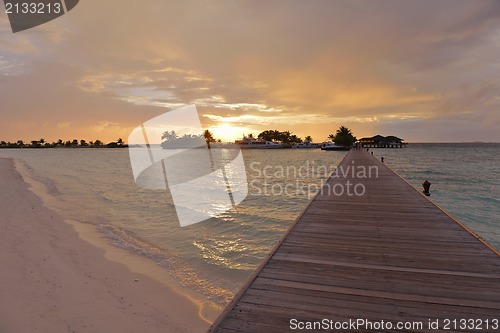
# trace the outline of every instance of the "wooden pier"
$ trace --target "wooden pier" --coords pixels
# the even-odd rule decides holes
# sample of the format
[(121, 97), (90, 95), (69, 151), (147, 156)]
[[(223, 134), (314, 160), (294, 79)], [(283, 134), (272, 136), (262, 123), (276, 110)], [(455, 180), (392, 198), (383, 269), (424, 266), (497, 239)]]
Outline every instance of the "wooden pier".
[[(350, 151), (339, 167), (339, 177), (330, 178), (323, 193), (318, 194), (299, 217), (237, 295), (210, 328), (208, 332), (319, 332), (324, 330), (298, 330), (296, 325), (311, 325), (324, 319), (333, 321), (328, 325), (339, 325), (362, 319), (374, 326), (370, 327), (357, 326), (360, 332), (475, 332), (500, 332), (500, 255), (497, 251), (440, 208), (366, 151)], [(349, 184), (364, 184), (365, 195), (338, 195), (342, 186), (345, 190)], [(371, 178), (364, 178), (359, 167), (372, 170)], [(353, 326), (340, 329), (331, 326), (330, 332), (353, 331)], [(350, 167), (355, 167), (356, 173), (352, 174)], [(433, 330), (437, 322), (440, 330)], [(373, 172), (378, 169), (378, 178)]]

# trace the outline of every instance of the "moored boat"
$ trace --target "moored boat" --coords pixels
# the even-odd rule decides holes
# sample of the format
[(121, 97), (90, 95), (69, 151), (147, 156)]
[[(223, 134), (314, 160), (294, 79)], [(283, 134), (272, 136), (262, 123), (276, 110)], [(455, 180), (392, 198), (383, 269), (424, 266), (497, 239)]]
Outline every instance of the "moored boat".
[(268, 141), (261, 139), (256, 139), (251, 137), (247, 137), (245, 136), (240, 140), (236, 140), (235, 143), (236, 144), (242, 149), (278, 149), (285, 148), (288, 146), (284, 144), (279, 142), (277, 142)]
[(322, 144), (318, 143), (313, 143), (308, 141), (304, 141), (304, 142), (299, 143), (292, 146), (292, 148), (321, 148)]
[(332, 151), (341, 151), (350, 150), (350, 147), (348, 146), (343, 146), (337, 145), (333, 142), (326, 142), (322, 144), (321, 149), (321, 150)]

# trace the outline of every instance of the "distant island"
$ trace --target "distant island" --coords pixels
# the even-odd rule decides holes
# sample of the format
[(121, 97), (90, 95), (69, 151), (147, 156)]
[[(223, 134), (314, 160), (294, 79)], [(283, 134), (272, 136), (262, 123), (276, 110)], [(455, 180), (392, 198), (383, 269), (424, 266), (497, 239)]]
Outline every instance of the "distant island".
[(39, 149), (48, 148), (128, 148), (128, 144), (127, 146), (121, 138), (113, 142), (105, 143), (100, 140), (91, 141), (87, 142), (88, 141), (82, 139), (80, 140), (75, 139), (71, 141), (64, 141), (60, 139), (56, 142), (48, 142), (42, 138), (38, 140), (33, 140), (26, 144), (23, 140), (20, 140), (13, 142), (0, 141), (0, 149), (8, 149), (31, 148), (35, 148)]
[[(93, 141), (87, 141), (83, 139), (76, 139), (64, 141), (60, 139), (54, 142), (49, 142), (42, 138), (28, 142), (21, 140), (14, 142), (0, 141), (0, 149), (9, 149), (32, 148), (40, 149), (45, 148), (129, 148), (122, 138), (106, 143), (98, 139)], [(394, 136), (389, 136), (385, 137), (380, 135), (368, 138), (357, 139), (352, 133), (350, 129), (344, 126), (340, 126), (334, 134), (330, 134), (327, 139), (332, 141), (322, 143), (333, 143), (338, 146), (348, 148), (352, 147), (354, 143), (359, 142), (365, 148), (394, 148), (406, 147), (407, 143), (404, 140)], [(222, 140), (216, 139), (211, 131), (207, 130), (198, 135), (188, 134), (181, 135), (172, 130), (163, 132), (161, 146), (164, 148), (189, 148), (201, 146), (205, 142), (210, 149), (211, 145), (219, 148)], [(277, 143), (281, 144), (284, 148), (299, 147), (321, 147), (321, 144), (314, 144), (311, 135), (306, 136), (304, 140), (289, 131), (269, 130), (265, 130), (258, 135), (256, 140), (253, 134), (248, 134), (248, 136), (244, 136), (244, 140), (236, 140), (235, 144), (245, 140), (252, 140), (260, 142)], [(129, 147), (135, 147), (135, 144)]]

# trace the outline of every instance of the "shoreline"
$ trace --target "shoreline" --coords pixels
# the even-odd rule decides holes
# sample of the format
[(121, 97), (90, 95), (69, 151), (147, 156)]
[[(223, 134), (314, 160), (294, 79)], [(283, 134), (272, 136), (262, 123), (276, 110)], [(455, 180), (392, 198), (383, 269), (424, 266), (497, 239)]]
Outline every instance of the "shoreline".
[(150, 260), (107, 243), (92, 225), (66, 220), (53, 210), (47, 202), (56, 199), (47, 195), (44, 186), (17, 169), (22, 167), (14, 159), (0, 159), (0, 183), (2, 190), (0, 194), (0, 263), (7, 268), (5, 274), (0, 275), (0, 282), (3, 287), (0, 305), (0, 331), (5, 332), (134, 332), (205, 332), (220, 310), (198, 293), (183, 287), (163, 269)]

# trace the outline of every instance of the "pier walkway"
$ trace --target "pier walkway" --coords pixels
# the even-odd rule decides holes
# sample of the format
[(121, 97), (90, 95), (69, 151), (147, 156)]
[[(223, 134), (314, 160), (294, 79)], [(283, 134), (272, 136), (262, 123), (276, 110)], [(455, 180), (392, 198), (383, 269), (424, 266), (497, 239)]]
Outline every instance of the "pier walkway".
[[(374, 326), (357, 326), (358, 331), (397, 332), (451, 332), (500, 332), (500, 254), (438, 207), (374, 157), (365, 151), (350, 151), (339, 167), (339, 177), (331, 177), (326, 186), (332, 190), (318, 194), (299, 217), (242, 289), (214, 323), (209, 332), (275, 332), (314, 331), (294, 329), (323, 319), (332, 320), (329, 325), (338, 325), (362, 319)], [(338, 195), (342, 186), (346, 189), (347, 184), (364, 184), (366, 193), (361, 196)], [(353, 326), (328, 331), (354, 331)], [(368, 170), (371, 166), (372, 175), (368, 179)], [(356, 173), (352, 174), (350, 167), (354, 166)], [(407, 325), (405, 329), (395, 325)], [(437, 324), (440, 330), (433, 330)]]

